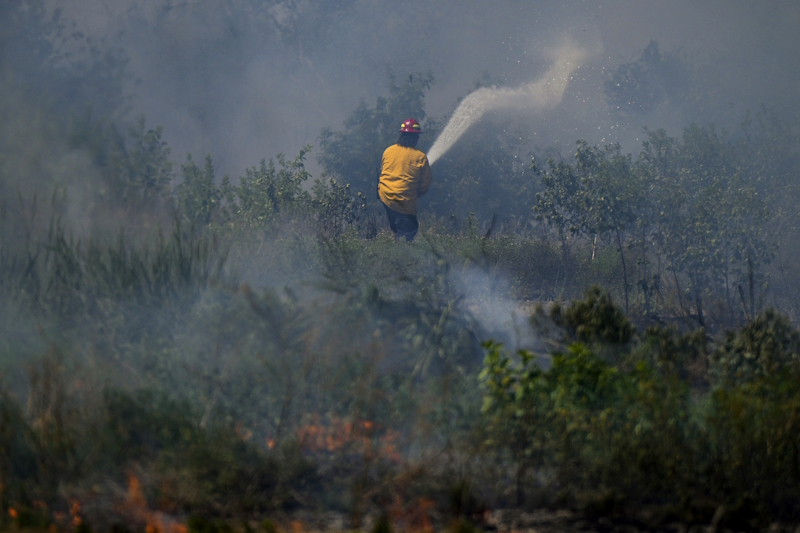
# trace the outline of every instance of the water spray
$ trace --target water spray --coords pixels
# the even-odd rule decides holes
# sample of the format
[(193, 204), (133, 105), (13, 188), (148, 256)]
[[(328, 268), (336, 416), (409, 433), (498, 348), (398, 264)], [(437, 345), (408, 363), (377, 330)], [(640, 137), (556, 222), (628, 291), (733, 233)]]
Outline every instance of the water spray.
[(469, 94), (460, 104), (427, 154), (429, 163), (433, 164), (438, 158), (448, 151), (465, 132), (487, 112), (508, 109), (518, 109), (530, 111), (539, 111), (556, 106), (560, 103), (571, 75), (578, 67), (580, 62), (586, 57), (584, 50), (571, 44), (557, 49), (553, 54), (553, 63), (550, 69), (539, 79), (516, 88), (483, 87)]

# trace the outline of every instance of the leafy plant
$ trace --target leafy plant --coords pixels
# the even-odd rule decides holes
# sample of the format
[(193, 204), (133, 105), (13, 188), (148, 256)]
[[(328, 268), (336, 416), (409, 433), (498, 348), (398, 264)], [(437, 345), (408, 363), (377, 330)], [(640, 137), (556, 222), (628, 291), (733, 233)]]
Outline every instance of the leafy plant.
[(612, 145), (601, 148), (592, 147), (580, 140), (575, 156), (575, 166), (547, 161), (552, 174), (544, 176), (545, 191), (537, 194), (534, 211), (540, 219), (546, 219), (558, 228), (561, 239), (565, 242), (567, 230), (573, 234), (581, 233), (592, 238), (613, 238), (622, 261), (626, 313), (628, 309), (628, 285), (624, 243), (626, 233), (633, 229), (643, 203), (642, 199), (643, 189), (635, 180), (630, 157), (621, 154), (619, 145)]
[[(611, 489), (621, 498), (641, 499), (658, 494), (678, 499), (679, 495), (671, 493), (672, 483), (685, 483), (691, 475), (691, 465), (681, 461), (689, 445), (686, 434), (688, 423), (688, 388), (659, 379), (642, 363), (627, 374), (604, 362), (581, 344), (572, 344), (566, 352), (553, 355), (551, 369), (544, 371), (538, 367), (532, 354), (520, 352), (516, 363), (500, 351), (499, 345), (487, 343), (488, 352), (481, 378), (485, 389), (484, 412), (488, 417), (490, 445), (510, 450), (517, 469), (516, 478), (518, 499), (522, 500), (522, 491), (527, 482), (526, 471), (533, 470), (550, 482), (543, 488), (550, 493), (562, 489), (578, 504), (587, 490)], [(658, 476), (642, 475), (646, 472), (659, 472)]]
[(553, 317), (557, 323), (566, 327), (571, 330), (578, 340), (586, 342), (603, 342), (624, 345), (631, 340), (635, 329), (622, 311), (614, 304), (610, 293), (595, 285), (586, 290), (585, 299), (572, 301), (564, 311)]
[(741, 384), (761, 378), (773, 378), (784, 373), (797, 374), (800, 370), (800, 336), (795, 326), (783, 315), (773, 309), (767, 309), (753, 320), (744, 325), (739, 331), (726, 333), (725, 340), (712, 352), (712, 374), (719, 383)]
[(202, 169), (192, 160), (191, 155), (187, 155), (187, 162), (181, 168), (183, 180), (177, 188), (177, 195), (181, 211), (190, 224), (206, 225), (211, 222), (213, 214), (219, 209), (222, 198), (222, 192), (215, 182), (214, 169), (210, 155), (206, 155), (205, 164)]
[(334, 237), (340, 235), (349, 228), (357, 224), (366, 208), (366, 198), (360, 191), (353, 196), (350, 191), (350, 184), (342, 186), (334, 178), (326, 179), (316, 179), (312, 189), (313, 193), (312, 204), (317, 214), (319, 225), (328, 237)]

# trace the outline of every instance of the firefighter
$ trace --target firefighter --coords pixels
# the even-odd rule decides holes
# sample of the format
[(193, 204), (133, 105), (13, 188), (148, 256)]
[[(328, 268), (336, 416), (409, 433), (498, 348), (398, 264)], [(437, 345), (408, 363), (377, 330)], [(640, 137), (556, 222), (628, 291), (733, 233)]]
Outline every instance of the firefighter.
[(417, 199), (427, 193), (432, 183), (432, 174), (426, 155), (415, 147), (422, 132), (419, 122), (412, 117), (401, 123), (400, 133), (397, 143), (390, 146), (383, 152), (378, 188), (378, 195), (385, 208), (390, 227), (396, 239), (403, 238), (410, 242), (414, 239), (419, 227), (417, 219)]

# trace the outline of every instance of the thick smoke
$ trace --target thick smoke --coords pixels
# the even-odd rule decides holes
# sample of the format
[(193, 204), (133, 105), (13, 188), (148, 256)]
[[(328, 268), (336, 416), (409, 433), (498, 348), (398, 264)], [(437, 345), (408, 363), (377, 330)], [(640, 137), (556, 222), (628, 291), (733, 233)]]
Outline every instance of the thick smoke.
[[(306, 143), (316, 144), (321, 127), (338, 128), (363, 97), (369, 102), (386, 91), (386, 63), (399, 75), (431, 71), (436, 79), (426, 99), (427, 116), (440, 117), (451, 111), (458, 97), (467, 94), (485, 71), (508, 87), (521, 87), (543, 70), (542, 50), (550, 49), (562, 34), (586, 36), (594, 43), (590, 51), (604, 50), (587, 62), (571, 82), (557, 111), (536, 118), (537, 139), (541, 146), (570, 146), (576, 140), (623, 142), (624, 149), (637, 152), (642, 126), (665, 127), (674, 134), (689, 121), (698, 120), (735, 129), (745, 109), (757, 109), (762, 103), (791, 110), (800, 84), (797, 24), (800, 20), (800, 4), (780, 1), (763, 5), (719, 0), (699, 3), (691, 0), (667, 3), (591, 2), (535, 3), (511, 0), (493, 3), (489, 10), (480, 2), (446, 1), (408, 6), (401, 3), (358, 0), (336, 3), (317, 1), (146, 2), (139, 0), (118, 2), (54, 0), (50, 3), (95, 41), (123, 47), (129, 55), (134, 109), (147, 115), (148, 123), (161, 126), (177, 160), (190, 151), (198, 158), (210, 152), (220, 172), (238, 176), (243, 169), (277, 153), (295, 154)], [(675, 53), (687, 63), (694, 83), (681, 102), (669, 102), (644, 114), (629, 115), (607, 102), (604, 86), (614, 68), (637, 59), (651, 40), (658, 42), (661, 52)]]
[(512, 109), (521, 111), (534, 112), (558, 105), (561, 101), (571, 75), (587, 54), (581, 49), (572, 45), (563, 47), (554, 54), (555, 58), (553, 65), (540, 79), (516, 88), (485, 87), (472, 92), (462, 101), (428, 153), (428, 161), (432, 164), (442, 155), (474, 124), (487, 112)]

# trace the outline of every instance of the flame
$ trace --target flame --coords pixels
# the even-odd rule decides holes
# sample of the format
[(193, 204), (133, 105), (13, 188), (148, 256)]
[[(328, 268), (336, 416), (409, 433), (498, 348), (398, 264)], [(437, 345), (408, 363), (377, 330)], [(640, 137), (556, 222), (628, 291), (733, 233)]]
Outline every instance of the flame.
[(431, 523), (430, 511), (435, 507), (435, 503), (432, 499), (420, 498), (419, 503), (419, 510), (421, 517), (421, 521), (422, 531), (426, 533), (432, 532), (433, 530)]
[(70, 510), (70, 515), (72, 518), (72, 524), (76, 527), (81, 525), (82, 519), (80, 515), (81, 507), (79, 501), (73, 501)]
[(400, 495), (395, 494), (388, 513), (393, 522), (401, 522), (406, 526), (398, 529), (413, 533), (431, 533), (433, 530), (433, 522), (432, 515), (436, 505), (435, 500), (428, 498), (417, 498), (406, 503)]
[(142, 506), (142, 507), (146, 505), (139, 480), (135, 475), (129, 473), (128, 480), (128, 502), (136, 506)]
[(17, 518), (18, 514), (18, 512), (13, 508), (9, 508), (8, 513), (12, 518)]
[(424, 533), (430, 533), (433, 531), (431, 515), (431, 511), (435, 508), (435, 501), (429, 498), (418, 498), (407, 511), (408, 519), (411, 531), (420, 531)]
[(166, 513), (159, 511), (150, 509), (145, 499), (141, 483), (138, 477), (131, 472), (128, 476), (128, 494), (127, 499), (123, 505), (123, 510), (133, 517), (137, 519), (145, 522), (145, 533), (188, 533), (188, 529), (185, 525), (178, 522)]
[(353, 422), (334, 416), (330, 417), (327, 424), (321, 422), (319, 415), (313, 415), (308, 423), (297, 430), (297, 434), (301, 447), (313, 453), (332, 452), (347, 450), (369, 455), (376, 454), (396, 462), (402, 462), (402, 457), (396, 449), (396, 444), (399, 437), (399, 433), (391, 429), (379, 427), (375, 422), (367, 420)]
[(246, 442), (252, 438), (253, 434), (252, 430), (246, 428), (242, 422), (238, 422), (235, 426), (234, 430), (238, 438)]

